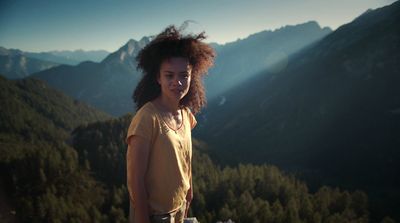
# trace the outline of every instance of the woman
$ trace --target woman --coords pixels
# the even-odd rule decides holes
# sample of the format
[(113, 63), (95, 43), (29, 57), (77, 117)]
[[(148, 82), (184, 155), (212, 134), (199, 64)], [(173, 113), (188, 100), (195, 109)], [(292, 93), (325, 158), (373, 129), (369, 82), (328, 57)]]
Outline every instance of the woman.
[(188, 35), (184, 36), (173, 26), (169, 26), (138, 53), (137, 59), (138, 67), (143, 71), (144, 75), (134, 92), (133, 98), (138, 110), (132, 120), (127, 133), (126, 141), (128, 145), (127, 156), (127, 182), (130, 199), (130, 222), (142, 223), (155, 222), (182, 222), (187, 215), (191, 201), (193, 197), (191, 165), (192, 155), (191, 130), (196, 124), (195, 115), (206, 103), (204, 88), (202, 82), (202, 77), (213, 64), (215, 53), (210, 46), (202, 42), (205, 38), (204, 33), (196, 35)]

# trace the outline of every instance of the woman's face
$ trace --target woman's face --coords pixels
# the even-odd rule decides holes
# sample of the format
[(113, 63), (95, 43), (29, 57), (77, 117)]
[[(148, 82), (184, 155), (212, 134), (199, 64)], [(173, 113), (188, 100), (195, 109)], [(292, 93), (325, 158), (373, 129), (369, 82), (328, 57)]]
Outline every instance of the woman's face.
[(161, 87), (161, 94), (171, 100), (180, 100), (188, 93), (190, 85), (191, 79), (191, 74), (192, 68), (189, 63), (188, 59), (181, 57), (174, 57), (167, 59), (162, 62), (160, 68), (160, 73), (157, 80)]

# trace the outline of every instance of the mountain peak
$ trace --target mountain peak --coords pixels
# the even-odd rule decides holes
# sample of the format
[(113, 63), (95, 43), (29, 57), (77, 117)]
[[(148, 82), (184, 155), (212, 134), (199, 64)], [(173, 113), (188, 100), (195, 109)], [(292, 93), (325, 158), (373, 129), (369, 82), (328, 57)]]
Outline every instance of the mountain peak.
[(142, 48), (149, 43), (152, 39), (153, 38), (145, 36), (141, 38), (139, 42), (139, 46), (141, 46), (141, 48)]
[(143, 37), (138, 41), (134, 39), (129, 39), (126, 44), (113, 53), (112, 53), (102, 61), (102, 63), (111, 64), (116, 63), (121, 64), (125, 64), (129, 66), (133, 66), (132, 63), (134, 60), (139, 51), (146, 45), (150, 42), (150, 37)]
[(319, 24), (319, 23), (313, 20), (307, 22), (294, 25), (289, 25), (283, 26), (279, 28), (274, 30), (273, 32), (286, 31), (295, 29), (298, 30), (298, 29), (305, 30), (312, 30), (317, 31), (324, 30), (322, 31), (332, 32), (331, 28), (327, 27), (323, 27), (323, 29)]
[(149, 37), (144, 36), (138, 41), (134, 39), (129, 39), (125, 45), (124, 45), (116, 51), (108, 56), (108, 57), (104, 59), (102, 63), (109, 63), (107, 64), (114, 63), (120, 63), (131, 64), (134, 59), (140, 50), (142, 49), (150, 42), (151, 38)]
[(138, 44), (138, 41), (134, 40), (135, 39), (130, 39), (124, 46), (120, 48), (121, 51), (121, 48), (125, 55), (127, 53), (128, 55), (132, 55), (135, 49)]
[(150, 42), (150, 37), (144, 36), (138, 41), (134, 39), (131, 39), (122, 47), (120, 49), (124, 48), (130, 56), (131, 55), (135, 52), (135, 48), (136, 49), (139, 49), (137, 51), (141, 49)]

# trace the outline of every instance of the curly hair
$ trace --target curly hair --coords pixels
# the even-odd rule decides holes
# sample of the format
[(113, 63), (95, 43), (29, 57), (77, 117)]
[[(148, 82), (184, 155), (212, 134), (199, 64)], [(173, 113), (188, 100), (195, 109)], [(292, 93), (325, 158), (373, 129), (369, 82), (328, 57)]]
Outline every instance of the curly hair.
[(139, 52), (136, 58), (138, 63), (137, 68), (142, 70), (144, 75), (136, 88), (132, 97), (136, 105), (138, 110), (146, 103), (158, 97), (161, 92), (161, 88), (157, 81), (161, 65), (163, 61), (172, 57), (182, 57), (187, 58), (192, 68), (192, 77), (188, 93), (180, 100), (180, 107), (189, 107), (194, 114), (198, 113), (206, 104), (205, 90), (203, 84), (202, 77), (206, 74), (208, 69), (214, 64), (215, 52), (212, 47), (207, 44), (202, 42), (206, 37), (204, 32), (196, 35), (191, 34), (183, 36), (175, 26), (169, 26), (164, 31), (159, 34), (147, 45)]

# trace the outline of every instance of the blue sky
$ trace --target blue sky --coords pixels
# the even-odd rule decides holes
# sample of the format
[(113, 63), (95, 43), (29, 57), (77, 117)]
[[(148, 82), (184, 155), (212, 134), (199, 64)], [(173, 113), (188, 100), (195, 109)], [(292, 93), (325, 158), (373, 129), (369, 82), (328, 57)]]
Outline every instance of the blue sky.
[(89, 50), (104, 49), (111, 52), (116, 50), (132, 38), (138, 40), (142, 37), (159, 33), (162, 29), (171, 24), (181, 25), (185, 20), (192, 20), (196, 23), (191, 23), (189, 31), (198, 32), (204, 30), (208, 36), (208, 42), (226, 43), (240, 38), (244, 38), (253, 33), (268, 29), (272, 30), (287, 25), (292, 25), (314, 20), (318, 22), (322, 27), (328, 26), (334, 29), (341, 25), (349, 22), (369, 8), (375, 9), (392, 3), (396, 0), (337, 0), (333, 1), (325, 0), (146, 0), (4, 0), (0, 0), (0, 46), (35, 52), (54, 50), (71, 50), (80, 49)]

